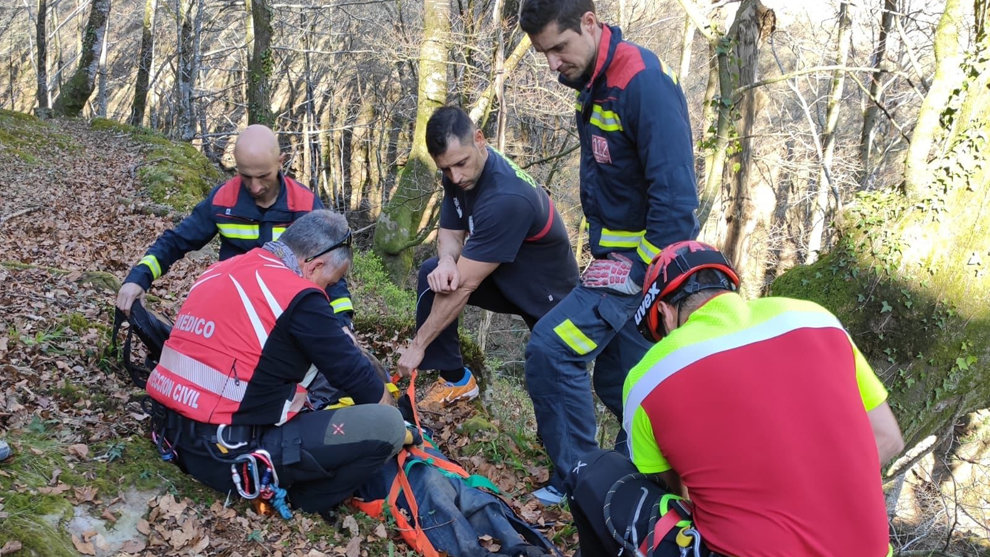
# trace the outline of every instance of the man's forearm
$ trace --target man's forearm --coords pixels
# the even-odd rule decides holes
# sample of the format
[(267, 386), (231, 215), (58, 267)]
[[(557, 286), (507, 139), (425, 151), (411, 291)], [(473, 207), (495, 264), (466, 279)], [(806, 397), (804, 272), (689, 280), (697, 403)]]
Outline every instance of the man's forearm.
[(452, 292), (443, 294), (435, 294), (431, 311), (427, 319), (417, 331), (413, 339), (412, 343), (424, 349), (439, 336), (444, 329), (457, 319), (469, 299), (471, 290), (462, 286)]
[(438, 232), (437, 241), (437, 253), (438, 259), (442, 260), (446, 257), (450, 257), (456, 263), (461, 253), (463, 246), (463, 231), (456, 231), (441, 228)]

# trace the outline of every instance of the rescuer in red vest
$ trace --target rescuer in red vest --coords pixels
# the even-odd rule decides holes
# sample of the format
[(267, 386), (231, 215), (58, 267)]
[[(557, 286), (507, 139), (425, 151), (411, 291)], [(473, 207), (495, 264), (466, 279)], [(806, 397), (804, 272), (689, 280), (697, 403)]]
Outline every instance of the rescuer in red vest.
[[(278, 240), (211, 266), (193, 285), (146, 386), (151, 397), (166, 409), (156, 440), (165, 459), (174, 458), (182, 468), (203, 483), (223, 492), (237, 491), (247, 499), (257, 497), (267, 489), (282, 490), (294, 508), (323, 513), (340, 503), (399, 451), (406, 436), (405, 423), (382, 379), (352, 340), (336, 323), (324, 289), (342, 278), (351, 264), (351, 233), (343, 216), (328, 210), (316, 210), (297, 219)], [(333, 386), (358, 404), (333, 410), (314, 410), (309, 403), (307, 387), (319, 373)]]

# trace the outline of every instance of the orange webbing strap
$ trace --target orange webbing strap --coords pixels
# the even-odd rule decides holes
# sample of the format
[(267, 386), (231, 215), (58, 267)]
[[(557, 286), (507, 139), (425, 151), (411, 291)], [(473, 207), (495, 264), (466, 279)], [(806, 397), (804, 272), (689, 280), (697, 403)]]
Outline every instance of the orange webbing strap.
[[(417, 552), (426, 557), (440, 557), (439, 553), (433, 546), (418, 521), (418, 506), (404, 469), (409, 453), (408, 449), (403, 448), (397, 456), (399, 466), (396, 478), (386, 499), (390, 511), (403, 538)], [(397, 504), (399, 495), (404, 492), (411, 516), (414, 523), (413, 525), (398, 508)]]
[(426, 463), (434, 467), (439, 468), (463, 478), (470, 477), (469, 473), (456, 463), (440, 458), (417, 447), (409, 447), (407, 450), (414, 456), (418, 457)]

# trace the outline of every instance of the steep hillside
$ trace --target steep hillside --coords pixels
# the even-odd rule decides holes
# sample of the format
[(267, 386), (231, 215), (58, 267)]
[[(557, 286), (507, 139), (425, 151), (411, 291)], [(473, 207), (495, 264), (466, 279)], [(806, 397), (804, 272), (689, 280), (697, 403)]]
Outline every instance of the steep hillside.
[[(410, 550), (379, 522), (345, 510), (331, 526), (315, 515), (297, 514), (290, 520), (257, 515), (248, 504), (202, 488), (156, 454), (146, 434), (139, 392), (106, 354), (117, 282), (151, 242), (222, 176), (188, 146), (105, 121), (39, 121), (30, 116), (0, 111), (0, 327), (0, 436), (13, 446), (14, 456), (0, 464), (0, 555), (405, 555)], [(499, 404), (501, 415), (487, 415), (477, 406), (464, 406), (451, 415), (424, 417), (438, 430), (437, 439), (471, 471), (487, 474), (510, 496), (520, 495), (548, 473), (525, 422), (532, 419), (518, 388), (494, 386), (512, 404)], [(155, 283), (153, 304), (167, 313), (174, 312), (192, 278), (216, 256), (210, 246), (175, 265), (167, 276)], [(386, 289), (381, 271), (367, 255), (359, 256), (356, 292), (366, 297), (365, 312), (403, 305), (394, 299), (403, 293), (388, 291), (380, 301), (371, 299)], [(365, 327), (364, 340), (387, 362), (398, 337), (395, 330)], [(530, 520), (551, 524), (567, 522), (529, 502), (515, 508)], [(549, 529), (562, 546), (574, 546), (573, 530)]]

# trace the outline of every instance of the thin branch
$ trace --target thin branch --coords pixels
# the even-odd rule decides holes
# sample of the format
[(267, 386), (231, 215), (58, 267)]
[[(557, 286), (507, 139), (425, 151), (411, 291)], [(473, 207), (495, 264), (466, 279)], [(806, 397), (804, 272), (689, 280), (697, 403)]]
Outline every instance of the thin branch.
[(898, 73), (871, 67), (852, 67), (837, 65), (827, 65), (825, 66), (817, 66), (795, 71), (755, 82), (735, 89), (732, 93), (734, 97), (746, 92), (752, 89), (790, 79), (797, 76), (822, 72), (828, 72), (837, 71), (875, 73), (885, 72), (890, 73)]

